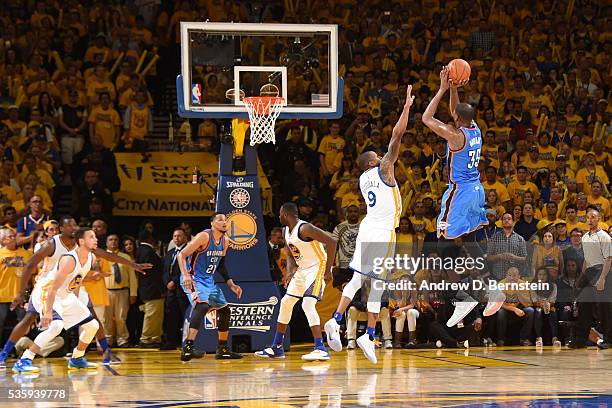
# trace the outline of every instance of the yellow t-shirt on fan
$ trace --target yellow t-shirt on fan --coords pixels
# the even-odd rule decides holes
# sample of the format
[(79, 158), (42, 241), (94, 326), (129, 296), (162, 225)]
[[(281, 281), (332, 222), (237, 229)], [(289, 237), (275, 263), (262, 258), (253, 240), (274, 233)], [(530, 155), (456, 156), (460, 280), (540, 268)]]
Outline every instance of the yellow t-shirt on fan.
[(96, 136), (100, 138), (106, 148), (113, 148), (117, 142), (117, 135), (115, 127), (121, 125), (121, 120), (118, 113), (115, 109), (111, 108), (105, 110), (99, 105), (92, 110), (89, 116), (88, 122), (94, 125)]
[(20, 287), (20, 282), (23, 270), (27, 262), (32, 254), (28, 251), (20, 247), (13, 251), (5, 247), (0, 249), (0, 303), (9, 303), (13, 301)]

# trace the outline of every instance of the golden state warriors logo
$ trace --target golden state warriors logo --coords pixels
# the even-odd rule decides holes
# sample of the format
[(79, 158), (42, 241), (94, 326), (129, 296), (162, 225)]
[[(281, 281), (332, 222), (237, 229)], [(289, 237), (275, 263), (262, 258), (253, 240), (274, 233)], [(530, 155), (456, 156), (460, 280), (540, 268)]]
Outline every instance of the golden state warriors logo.
[(82, 281), (82, 276), (78, 275), (68, 284), (68, 286), (67, 290), (71, 292), (75, 290), (81, 285)]
[(256, 245), (258, 241), (256, 237), (257, 230), (256, 217), (253, 213), (247, 210), (236, 210), (227, 214), (227, 218), (228, 228), (227, 235), (229, 239), (229, 245), (232, 249), (239, 250), (246, 250), (251, 248)]
[(301, 254), (298, 248), (294, 245), (289, 243), (288, 246), (292, 255), (296, 261), (301, 259)]

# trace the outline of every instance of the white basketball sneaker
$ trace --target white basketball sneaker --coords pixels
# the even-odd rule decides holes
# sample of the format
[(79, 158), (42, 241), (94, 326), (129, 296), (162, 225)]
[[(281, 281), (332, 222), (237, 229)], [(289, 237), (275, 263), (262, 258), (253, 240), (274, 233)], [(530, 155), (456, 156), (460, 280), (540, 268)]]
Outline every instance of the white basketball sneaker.
[(319, 349), (314, 349), (313, 351), (307, 354), (301, 356), (302, 360), (311, 361), (325, 361), (330, 359), (330, 357), (329, 352)]
[(448, 327), (452, 327), (456, 325), (464, 319), (478, 304), (478, 302), (472, 301), (465, 302), (455, 302), (455, 309), (450, 319), (448, 320), (447, 325)]
[(363, 351), (368, 360), (375, 365), (377, 362), (377, 357), (375, 351), (375, 345), (373, 341), (369, 337), (368, 333), (366, 332), (356, 340), (357, 344)]
[(487, 317), (497, 313), (502, 306), (506, 298), (505, 294), (499, 290), (491, 290), (488, 294), (488, 302), (483, 313), (483, 317)]
[(324, 327), (327, 337), (327, 341), (330, 348), (335, 351), (338, 352), (342, 351), (342, 343), (340, 337), (340, 327), (337, 322), (333, 317), (325, 323)]

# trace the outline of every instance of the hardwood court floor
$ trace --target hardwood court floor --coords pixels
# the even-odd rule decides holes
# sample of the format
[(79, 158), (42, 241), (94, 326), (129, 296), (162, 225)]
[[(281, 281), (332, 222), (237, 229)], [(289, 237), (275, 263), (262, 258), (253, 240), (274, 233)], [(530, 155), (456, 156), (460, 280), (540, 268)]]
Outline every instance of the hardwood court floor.
[[(237, 361), (215, 361), (212, 355), (186, 363), (179, 362), (179, 352), (161, 352), (154, 350), (119, 350), (116, 354), (123, 360), (122, 364), (87, 372), (68, 372), (64, 359), (36, 360), (42, 371), (37, 378), (15, 375), (8, 369), (0, 369), (0, 407), (44, 406), (165, 407), (242, 407), (246, 408), (311, 407), (557, 407), (570, 405), (574, 407), (612, 407), (612, 351), (554, 349), (547, 347), (542, 349), (514, 347), (461, 350), (379, 350), (379, 365), (370, 364), (359, 349), (332, 354), (330, 362), (305, 363), (299, 357), (310, 349), (305, 346), (297, 346), (282, 360), (259, 359), (250, 354)], [(49, 404), (16, 403), (6, 400), (7, 389), (57, 388), (66, 386), (70, 392), (70, 400)], [(98, 361), (99, 357), (90, 352), (90, 361)]]

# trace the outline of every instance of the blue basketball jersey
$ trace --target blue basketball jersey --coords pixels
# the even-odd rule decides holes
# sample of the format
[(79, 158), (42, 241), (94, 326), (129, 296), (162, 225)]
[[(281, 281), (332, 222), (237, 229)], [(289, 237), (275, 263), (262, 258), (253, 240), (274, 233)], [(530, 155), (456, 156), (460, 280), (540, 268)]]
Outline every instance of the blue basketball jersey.
[(198, 248), (187, 260), (189, 266), (192, 274), (202, 277), (213, 276), (224, 254), (225, 244), (225, 236), (222, 237), (218, 244), (214, 240), (212, 230), (209, 229), (204, 231), (209, 234), (209, 242), (207, 246)]
[(475, 123), (472, 123), (472, 126), (468, 128), (462, 127), (459, 129), (465, 134), (465, 143), (462, 149), (453, 152), (447, 144), (447, 162), (449, 173), (449, 183), (459, 183), (480, 182), (480, 173), (478, 169), (478, 164), (481, 156), (482, 142), (481, 131)]

